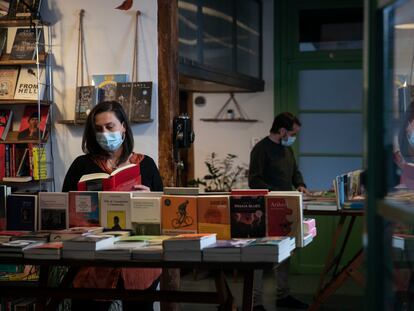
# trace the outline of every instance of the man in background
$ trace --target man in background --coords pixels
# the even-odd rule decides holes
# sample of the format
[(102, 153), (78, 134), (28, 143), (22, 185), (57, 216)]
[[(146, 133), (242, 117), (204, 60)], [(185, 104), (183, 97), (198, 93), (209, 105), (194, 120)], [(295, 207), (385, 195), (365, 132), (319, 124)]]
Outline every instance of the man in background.
[[(307, 193), (306, 185), (303, 180), (302, 175), (298, 169), (292, 148), (291, 147), (295, 140), (301, 126), (300, 121), (292, 114), (288, 112), (283, 112), (275, 117), (269, 135), (256, 144), (250, 154), (249, 181), (249, 187), (253, 189), (267, 189), (271, 191), (291, 191), (295, 189), (302, 192)], [(277, 292), (276, 307), (299, 309), (307, 309), (308, 305), (291, 296), (288, 281), (289, 263), (289, 259), (279, 265), (276, 272)], [(255, 270), (254, 295), (254, 311), (265, 311), (262, 300), (263, 290), (263, 270)]]

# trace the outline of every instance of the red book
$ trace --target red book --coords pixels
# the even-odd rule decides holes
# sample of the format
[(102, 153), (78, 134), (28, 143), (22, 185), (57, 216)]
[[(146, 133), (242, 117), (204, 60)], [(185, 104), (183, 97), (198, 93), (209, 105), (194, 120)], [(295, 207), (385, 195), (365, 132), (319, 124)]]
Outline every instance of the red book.
[(7, 135), (10, 129), (12, 122), (13, 111), (11, 110), (0, 110), (0, 139), (2, 140), (6, 140)]
[(18, 140), (35, 140), (44, 139), (44, 137), (49, 116), (49, 106), (40, 106), (40, 116), (39, 114), (38, 105), (29, 105), (25, 107), (23, 116), (20, 125), (18, 136)]
[(97, 173), (89, 174), (82, 176), (78, 183), (78, 191), (133, 191), (135, 185), (140, 185), (141, 183), (140, 166), (135, 164), (130, 164), (119, 168), (115, 170), (110, 174), (104, 173)]
[(251, 196), (263, 196), (268, 194), (270, 190), (266, 189), (232, 189), (231, 191), (231, 195), (236, 196), (244, 196), (242, 195)]

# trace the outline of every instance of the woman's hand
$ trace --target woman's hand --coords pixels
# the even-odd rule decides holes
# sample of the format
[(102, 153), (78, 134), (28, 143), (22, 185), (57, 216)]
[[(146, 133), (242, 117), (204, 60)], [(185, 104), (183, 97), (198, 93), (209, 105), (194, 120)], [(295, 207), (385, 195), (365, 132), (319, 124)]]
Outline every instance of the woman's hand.
[(150, 188), (144, 185), (140, 184), (141, 185), (135, 185), (134, 188), (135, 191), (146, 192), (150, 192)]

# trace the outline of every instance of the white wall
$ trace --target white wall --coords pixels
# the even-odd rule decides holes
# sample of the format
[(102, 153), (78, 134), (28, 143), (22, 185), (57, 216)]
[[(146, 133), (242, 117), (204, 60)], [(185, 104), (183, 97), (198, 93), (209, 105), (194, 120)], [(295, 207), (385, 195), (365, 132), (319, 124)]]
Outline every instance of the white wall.
[(254, 93), (236, 93), (235, 97), (239, 104), (246, 113), (250, 119), (259, 119), (258, 123), (250, 123), (224, 122), (216, 123), (200, 121), (200, 118), (213, 118), (230, 96), (227, 94), (194, 94), (194, 98), (200, 95), (204, 96), (207, 102), (205, 106), (201, 107), (194, 105), (194, 116), (193, 125), (196, 137), (194, 142), (195, 158), (195, 177), (202, 178), (207, 172), (204, 161), (214, 150), (222, 159), (229, 153), (237, 155), (241, 163), (249, 164), (249, 156), (252, 146), (252, 138), (262, 138), (268, 135), (274, 116), (274, 103), (273, 96), (274, 92), (273, 33), (273, 0), (263, 0), (263, 78), (265, 82), (265, 88), (264, 92)]
[(132, 63), (135, 21), (135, 12), (139, 9), (142, 13), (139, 19), (138, 81), (153, 81), (153, 95), (151, 116), (154, 121), (148, 124), (133, 125), (136, 151), (150, 155), (157, 163), (158, 157), (158, 101), (157, 96), (158, 80), (157, 18), (157, 1), (151, 0), (134, 1), (133, 7), (128, 11), (115, 10), (115, 7), (122, 3), (122, 0), (47, 0), (43, 2), (42, 13), (42, 18), (52, 23), (53, 30), (54, 78), (54, 93), (56, 106), (53, 112), (54, 124), (53, 143), (56, 190), (60, 191), (66, 171), (72, 162), (78, 155), (82, 154), (81, 145), (83, 130), (82, 126), (77, 127), (57, 124), (56, 121), (62, 119), (73, 119), (74, 115), (76, 82), (76, 70), (78, 30), (78, 15), (81, 8), (85, 10), (84, 21), (84, 29), (88, 74), (127, 73), (130, 77), (132, 73)]

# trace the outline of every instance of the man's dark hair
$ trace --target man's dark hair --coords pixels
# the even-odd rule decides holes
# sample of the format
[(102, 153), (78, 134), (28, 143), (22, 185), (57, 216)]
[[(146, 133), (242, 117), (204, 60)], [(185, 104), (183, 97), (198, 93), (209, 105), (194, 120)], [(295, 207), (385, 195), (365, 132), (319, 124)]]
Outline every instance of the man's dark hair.
[(35, 112), (31, 113), (31, 114), (28, 120), (30, 120), (34, 118), (39, 119), (39, 117), (38, 112)]
[(107, 159), (110, 155), (110, 153), (102, 148), (98, 143), (96, 139), (95, 116), (104, 112), (113, 112), (119, 121), (124, 125), (125, 130), (125, 137), (122, 145), (123, 149), (117, 164), (125, 162), (129, 157), (133, 150), (134, 144), (133, 134), (124, 110), (121, 104), (116, 101), (105, 101), (99, 103), (92, 109), (87, 118), (82, 141), (82, 151), (94, 157)]
[(282, 128), (284, 128), (289, 131), (293, 130), (294, 123), (295, 124), (301, 127), (301, 124), (298, 118), (291, 113), (289, 112), (283, 112), (279, 114), (278, 114), (274, 119), (270, 132), (276, 134)]

